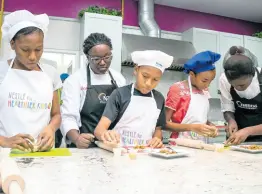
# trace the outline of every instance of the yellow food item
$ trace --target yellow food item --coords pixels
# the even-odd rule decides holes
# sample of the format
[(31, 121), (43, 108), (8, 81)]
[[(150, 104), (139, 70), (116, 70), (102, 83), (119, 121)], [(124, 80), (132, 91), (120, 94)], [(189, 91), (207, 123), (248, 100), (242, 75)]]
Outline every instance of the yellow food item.
[(129, 153), (129, 157), (131, 160), (135, 160), (136, 158), (136, 153)]
[(252, 150), (262, 150), (262, 145), (249, 145), (247, 146), (241, 146), (239, 147), (247, 149)]
[(168, 154), (176, 154), (178, 153), (172, 150), (167, 149), (163, 149), (159, 151), (161, 152), (159, 153)]
[(145, 149), (147, 147), (142, 145), (137, 145), (133, 147), (135, 148), (133, 149)]

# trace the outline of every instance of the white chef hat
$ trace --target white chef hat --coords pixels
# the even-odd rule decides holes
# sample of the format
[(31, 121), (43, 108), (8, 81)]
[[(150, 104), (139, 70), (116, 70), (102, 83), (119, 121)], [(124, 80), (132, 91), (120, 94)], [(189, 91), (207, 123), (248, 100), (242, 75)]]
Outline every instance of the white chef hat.
[(14, 12), (13, 12), (6, 16), (5, 16), (3, 25), (2, 26), (2, 37), (10, 42), (16, 34), (19, 31), (24, 28), (29, 27), (36, 27), (40, 29), (45, 33), (47, 32), (48, 27), (49, 23), (49, 19), (47, 15), (45, 14), (38, 15), (34, 15), (30, 12), (26, 10), (19, 10)]
[(172, 63), (174, 58), (171, 56), (161, 51), (155, 50), (146, 50), (144, 51), (134, 51), (131, 55), (132, 61), (139, 66), (151, 66), (160, 69), (162, 72), (163, 73), (166, 68), (170, 67), (170, 66)]

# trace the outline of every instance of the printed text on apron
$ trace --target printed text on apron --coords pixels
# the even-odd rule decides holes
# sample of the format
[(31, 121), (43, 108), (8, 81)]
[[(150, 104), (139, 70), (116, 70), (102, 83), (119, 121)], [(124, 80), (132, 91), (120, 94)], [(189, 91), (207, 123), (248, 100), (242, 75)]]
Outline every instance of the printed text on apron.
[(126, 146), (139, 145), (146, 145), (149, 140), (152, 139), (156, 126), (159, 117), (160, 111), (157, 107), (156, 102), (154, 98), (153, 92), (151, 92), (152, 97), (134, 96), (134, 85), (133, 83), (131, 91), (131, 99), (129, 104), (126, 110), (121, 118), (114, 128), (114, 129), (120, 133), (121, 139), (121, 144)]
[(51, 112), (53, 95), (53, 85), (52, 81), (45, 72), (41, 71), (29, 71), (13, 69), (12, 67), (15, 60), (12, 60), (11, 64), (5, 77), (3, 81), (0, 85), (0, 135), (10, 137), (20, 133), (31, 134), (35, 139), (43, 129), (49, 124)]

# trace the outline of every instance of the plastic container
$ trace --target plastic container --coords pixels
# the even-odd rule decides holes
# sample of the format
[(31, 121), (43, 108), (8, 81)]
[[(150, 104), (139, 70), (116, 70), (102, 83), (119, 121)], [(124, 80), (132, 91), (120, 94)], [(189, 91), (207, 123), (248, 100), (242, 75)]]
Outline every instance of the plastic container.
[(113, 152), (115, 157), (120, 157), (122, 154), (122, 148), (113, 148)]
[(132, 160), (136, 160), (137, 156), (137, 150), (133, 149), (130, 149), (128, 154), (130, 159)]

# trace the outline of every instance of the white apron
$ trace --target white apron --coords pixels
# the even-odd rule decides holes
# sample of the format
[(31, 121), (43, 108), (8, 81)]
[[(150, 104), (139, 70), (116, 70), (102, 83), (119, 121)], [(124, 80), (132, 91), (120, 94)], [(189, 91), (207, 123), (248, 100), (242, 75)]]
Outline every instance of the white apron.
[(53, 85), (52, 81), (47, 74), (41, 71), (29, 71), (13, 69), (12, 68), (14, 61), (13, 59), (5, 77), (3, 81), (0, 85), (0, 135), (3, 136), (10, 137), (15, 135), (19, 133), (29, 134), (36, 138), (43, 129), (49, 124), (51, 115), (51, 111), (53, 95)]
[(129, 104), (126, 110), (114, 129), (120, 134), (121, 138), (121, 142), (122, 146), (145, 145), (151, 140), (155, 130), (160, 111), (157, 106), (152, 90), (151, 93), (152, 97), (134, 96), (134, 85), (133, 83), (131, 91), (131, 99)]
[[(207, 118), (209, 110), (209, 103), (208, 96), (203, 94), (196, 94), (192, 92), (192, 87), (190, 77), (189, 75), (188, 79), (188, 83), (190, 91), (190, 95), (191, 97), (189, 106), (186, 114), (181, 123), (182, 124), (206, 124), (207, 122)], [(195, 132), (190, 131), (188, 132), (183, 132), (179, 133), (179, 137), (202, 140), (202, 141), (206, 142), (207, 139), (204, 137), (195, 133)]]

